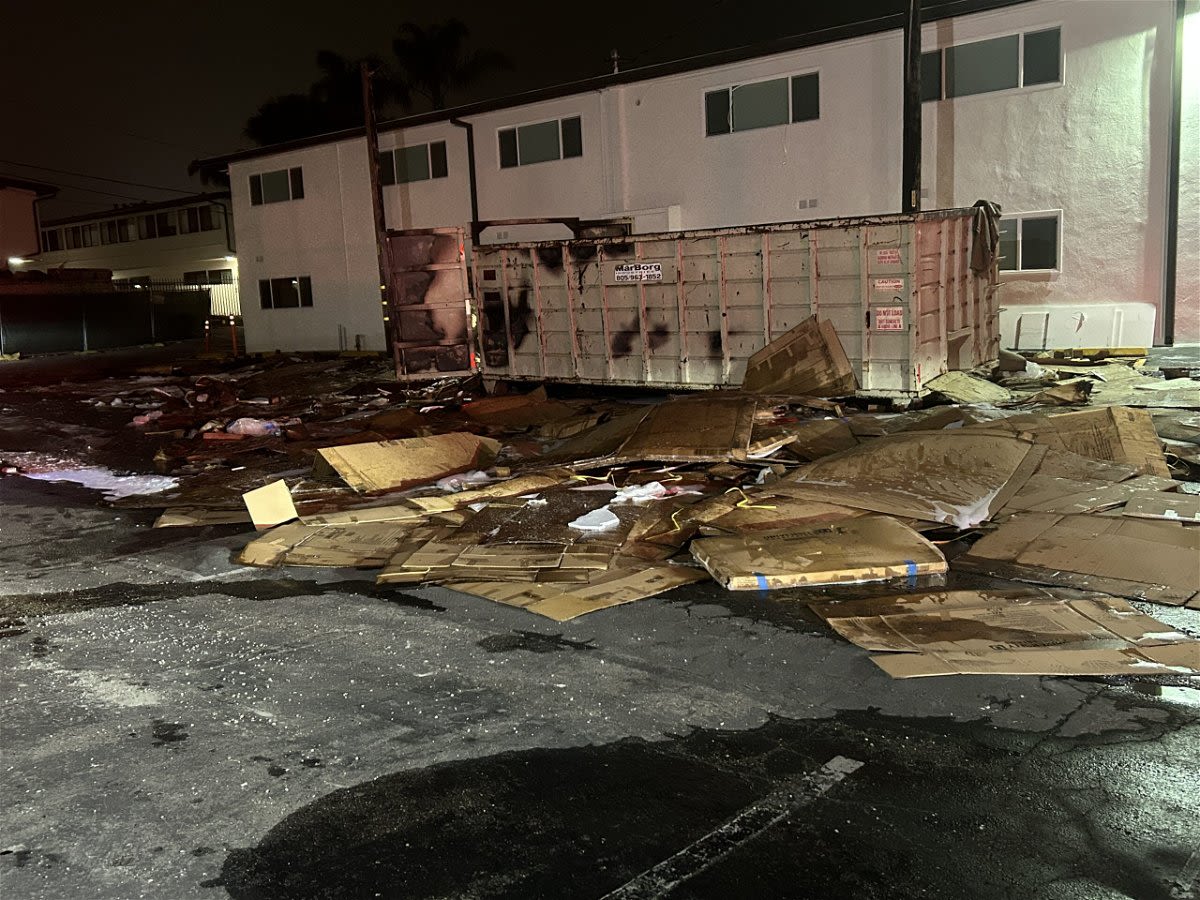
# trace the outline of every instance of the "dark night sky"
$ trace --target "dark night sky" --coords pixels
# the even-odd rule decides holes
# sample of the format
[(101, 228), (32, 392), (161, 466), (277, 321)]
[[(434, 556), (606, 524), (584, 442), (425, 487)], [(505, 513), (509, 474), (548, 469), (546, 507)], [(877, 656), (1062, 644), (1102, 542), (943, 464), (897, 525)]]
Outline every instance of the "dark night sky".
[(608, 72), (610, 48), (618, 47), (626, 68), (765, 40), (899, 11), (904, 0), (761, 0), (753, 4), (731, 0), (617, 0), (570, 8), (559, 2), (419, 4), (380, 0), (322, 2), (130, 0), (103, 3), (64, 0), (10, 3), (4, 16), (0, 72), (0, 173), (55, 183), (63, 188), (60, 198), (43, 206), (44, 217), (94, 212), (116, 203), (167, 199), (179, 193), (62, 174), (55, 169), (189, 192), (203, 188), (186, 174), (188, 161), (250, 145), (241, 133), (244, 121), (271, 95), (304, 90), (316, 78), (315, 53), (324, 47), (351, 57), (374, 53), (389, 58), (391, 40), (402, 21), (427, 24), (455, 14), (472, 28), (471, 44), (505, 50), (517, 67), (453, 98), (456, 103), (496, 96)]

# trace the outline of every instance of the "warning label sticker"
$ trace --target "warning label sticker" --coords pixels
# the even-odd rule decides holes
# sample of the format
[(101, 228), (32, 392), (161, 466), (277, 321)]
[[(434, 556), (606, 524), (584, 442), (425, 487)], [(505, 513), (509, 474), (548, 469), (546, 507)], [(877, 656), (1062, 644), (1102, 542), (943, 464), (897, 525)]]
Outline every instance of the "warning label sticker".
[(901, 262), (901, 253), (899, 248), (882, 248), (876, 250), (876, 263), (879, 265), (899, 265)]
[(904, 291), (904, 279), (900, 278), (875, 278), (873, 284), (873, 288), (876, 293), (899, 293)]
[(904, 307), (875, 307), (873, 317), (874, 321), (873, 326), (876, 331), (904, 331)]
[(640, 263), (618, 264), (614, 267), (614, 280), (619, 283), (628, 282), (659, 282), (663, 281), (662, 263)]

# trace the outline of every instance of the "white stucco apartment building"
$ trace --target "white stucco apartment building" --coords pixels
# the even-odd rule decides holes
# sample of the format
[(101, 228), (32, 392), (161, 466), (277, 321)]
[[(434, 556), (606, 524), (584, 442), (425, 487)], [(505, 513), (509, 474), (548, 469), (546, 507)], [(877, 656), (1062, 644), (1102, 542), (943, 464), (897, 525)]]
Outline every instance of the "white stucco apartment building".
[(170, 201), (129, 204), (101, 212), (46, 221), (41, 224), (41, 252), (25, 263), (25, 268), (90, 268), (111, 270), (116, 284), (138, 287), (167, 284), (195, 286), (209, 291), (213, 315), (238, 315), (238, 269), (228, 193), (194, 195)]
[[(1133, 332), (1137, 317), (1153, 316), (1155, 340), (1200, 341), (1200, 2), (1167, 0), (998, 0), (994, 9), (926, 22), (923, 27), (923, 207), (967, 207), (980, 198), (999, 202), (1005, 214), (1001, 296), (1005, 345), (1015, 345), (1017, 330), (1072, 329), (1102, 345)], [(898, 212), (901, 192), (902, 33), (898, 21), (782, 40), (767, 46), (626, 72), (502, 100), (385, 123), (380, 129), (387, 227), (395, 229), (469, 225), (472, 220), (568, 217), (631, 220), (634, 233), (644, 233)], [(256, 351), (385, 348), (365, 136), (360, 130), (224, 156), (230, 177), (248, 349)], [(561, 226), (498, 226), (483, 230), (482, 242), (569, 236)], [(477, 211), (472, 210), (467, 125), (473, 134)], [(1176, 225), (1168, 211), (1174, 183), (1179, 186)]]

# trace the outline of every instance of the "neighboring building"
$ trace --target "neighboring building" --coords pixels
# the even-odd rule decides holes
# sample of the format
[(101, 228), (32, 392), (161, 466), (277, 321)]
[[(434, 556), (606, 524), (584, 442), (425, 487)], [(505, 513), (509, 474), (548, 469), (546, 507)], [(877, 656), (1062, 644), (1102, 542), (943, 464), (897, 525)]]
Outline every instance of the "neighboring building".
[(43, 250), (30, 265), (47, 269), (62, 267), (112, 270), (114, 283), (136, 287), (193, 285), (210, 291), (213, 315), (240, 315), (238, 299), (238, 268), (228, 193), (197, 194), (177, 200), (119, 206), (105, 212), (59, 219), (43, 223), (40, 236)]
[(8, 268), (12, 265), (22, 265), (18, 261), (40, 251), (39, 236), (40, 224), (38, 202), (55, 196), (59, 189), (52, 185), (34, 181), (20, 180), (0, 175), (0, 269)]
[[(1159, 339), (1172, 306), (1175, 341), (1200, 341), (1199, 128), (1197, 120), (1198, 0), (1188, 0), (1182, 24), (1174, 0), (998, 0), (992, 10), (927, 22), (923, 29), (923, 203), (927, 208), (966, 206), (983, 197), (1004, 207), (1002, 304), (1009, 307), (1006, 344), (1031, 330), (1053, 331), (1072, 321), (1109, 341), (1122, 339), (1122, 322), (1154, 314)], [(852, 28), (612, 75), (510, 98), (385, 123), (380, 130), (386, 218), (389, 229), (466, 225), (475, 220), (566, 217), (627, 220), (638, 233), (894, 212), (901, 193), (902, 36), (895, 17)], [(365, 140), (360, 129), (231, 155), (227, 163), (240, 249), (248, 350), (385, 348)], [(482, 230), (482, 242), (568, 236), (563, 227), (497, 226)], [(1182, 54), (1182, 88), (1173, 80), (1179, 27), (1194, 51)], [(1177, 182), (1182, 220), (1174, 240), (1168, 198)], [(468, 130), (474, 135), (477, 210), (472, 211)], [(1174, 123), (1181, 138), (1178, 168), (1171, 167)], [(1181, 89), (1182, 116), (1172, 113)]]

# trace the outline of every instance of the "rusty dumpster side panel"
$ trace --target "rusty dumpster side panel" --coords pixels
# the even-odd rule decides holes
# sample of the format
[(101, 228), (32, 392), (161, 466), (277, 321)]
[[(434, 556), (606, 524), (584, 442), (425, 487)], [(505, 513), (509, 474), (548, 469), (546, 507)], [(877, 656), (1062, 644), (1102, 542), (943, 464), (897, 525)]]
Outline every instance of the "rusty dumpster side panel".
[(917, 214), (601, 239), (476, 246), (473, 267), (483, 373), (504, 379), (699, 388), (739, 385), (750, 355), (814, 313), (833, 322), (866, 395), (903, 397), (921, 394), (924, 382), (949, 369), (969, 368), (995, 358), (998, 348), (995, 269), (981, 277), (970, 270), (972, 210), (950, 210)]

